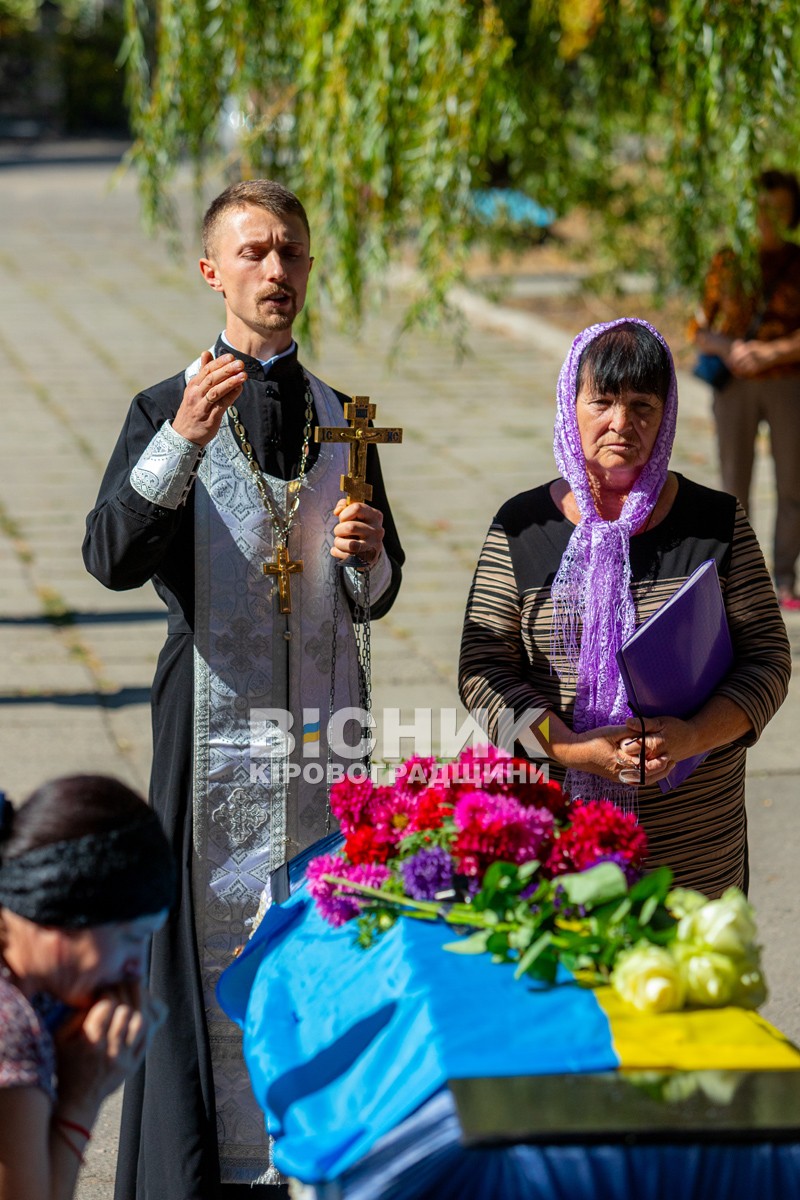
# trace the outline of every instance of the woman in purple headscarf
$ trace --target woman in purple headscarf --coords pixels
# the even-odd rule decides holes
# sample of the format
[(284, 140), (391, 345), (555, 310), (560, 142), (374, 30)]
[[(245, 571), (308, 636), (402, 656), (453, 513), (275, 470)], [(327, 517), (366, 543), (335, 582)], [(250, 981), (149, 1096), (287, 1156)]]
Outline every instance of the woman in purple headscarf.
[[(493, 522), (482, 551), (467, 606), (460, 663), (460, 692), (469, 710), (487, 710), (490, 736), (497, 740), (527, 712), (525, 730), (515, 736), (531, 750), (537, 742), (549, 758), (552, 772), (576, 798), (607, 797), (635, 809), (648, 834), (651, 864), (668, 863), (679, 882), (717, 895), (729, 885), (746, 886), (745, 753), (785, 698), (791, 667), (787, 636), (762, 554), (744, 513), (733, 497), (702, 486), (668, 470), (677, 417), (677, 386), (671, 354), (661, 335), (644, 321), (628, 318), (587, 328), (575, 340), (559, 376), (554, 451), (561, 477), (506, 502)], [(645, 783), (639, 789), (639, 722), (632, 718), (614, 655), (626, 638), (708, 558), (716, 560), (734, 647), (734, 667), (702, 709), (688, 721), (666, 716), (646, 721)], [(710, 750), (707, 758), (678, 789), (664, 795), (656, 785), (681, 760)]]

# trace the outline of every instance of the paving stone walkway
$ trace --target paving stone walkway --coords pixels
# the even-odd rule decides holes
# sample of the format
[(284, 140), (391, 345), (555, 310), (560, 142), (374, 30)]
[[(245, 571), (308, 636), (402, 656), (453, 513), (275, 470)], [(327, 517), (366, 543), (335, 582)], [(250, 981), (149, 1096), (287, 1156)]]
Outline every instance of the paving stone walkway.
[[(5, 366), (4, 434), (0, 448), (0, 784), (16, 799), (50, 775), (81, 770), (111, 772), (146, 791), (150, 756), (148, 690), (165, 626), (161, 605), (151, 588), (110, 594), (85, 573), (80, 554), (84, 520), (133, 393), (181, 368), (213, 341), (222, 321), (218, 302), (201, 282), (194, 255), (177, 262), (140, 231), (136, 195), (130, 177), (111, 189), (108, 163), (45, 160), (33, 163), (0, 163), (0, 267), (4, 279), (0, 347)], [(399, 282), (356, 341), (327, 326), (309, 365), (343, 391), (370, 395), (378, 402), (380, 423), (405, 427), (404, 444), (381, 455), (389, 492), (408, 557), (404, 587), (391, 615), (374, 626), (374, 707), (394, 706), (410, 724), (416, 707), (457, 707), (456, 669), (462, 617), (471, 575), (488, 522), (503, 499), (555, 474), (552, 452), (553, 387), (569, 338), (541, 321), (468, 297), (470, 355), (459, 365), (445, 336), (422, 333), (406, 339), (392, 364), (386, 358), (406, 300)], [(795, 862), (800, 836), (798, 808), (800, 683), (794, 682), (791, 698), (750, 756), (749, 804), (754, 886), (773, 997), (765, 1013), (795, 1038), (800, 1037), (800, 971), (796, 959), (796, 925), (800, 915)], [(681, 380), (681, 415), (673, 466), (712, 486), (717, 479), (706, 391), (689, 378)], [(80, 1200), (107, 1200), (112, 1194), (118, 1101), (113, 1099), (104, 1112), (79, 1189)], [(761, 454), (754, 521), (761, 534), (769, 530), (772, 511), (771, 477)], [(789, 623), (796, 660), (800, 653), (800, 617)], [(324, 258), (324, 240), (317, 239), (314, 253)]]

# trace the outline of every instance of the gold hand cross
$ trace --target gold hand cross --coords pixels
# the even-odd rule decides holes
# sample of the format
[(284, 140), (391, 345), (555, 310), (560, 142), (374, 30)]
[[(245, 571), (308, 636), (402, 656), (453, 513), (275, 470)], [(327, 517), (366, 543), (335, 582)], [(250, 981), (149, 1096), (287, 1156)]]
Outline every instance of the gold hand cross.
[(340, 485), (349, 503), (356, 501), (369, 501), (372, 497), (372, 486), (365, 481), (368, 443), (397, 444), (402, 443), (402, 428), (370, 428), (369, 421), (375, 417), (376, 406), (370, 403), (368, 396), (356, 396), (344, 406), (344, 416), (351, 425), (344, 427), (317, 427), (314, 440), (321, 442), (349, 443), (349, 457), (348, 474), (340, 476)]

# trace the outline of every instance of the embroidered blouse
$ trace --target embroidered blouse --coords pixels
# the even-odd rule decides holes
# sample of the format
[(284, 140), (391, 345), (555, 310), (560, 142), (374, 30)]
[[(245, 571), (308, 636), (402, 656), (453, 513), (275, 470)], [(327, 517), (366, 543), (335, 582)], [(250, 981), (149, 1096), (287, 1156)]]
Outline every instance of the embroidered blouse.
[(0, 1088), (25, 1087), (40, 1087), (55, 1104), (56, 1097), (56, 1079), (54, 1043), (41, 1015), (10, 979), (0, 973)]

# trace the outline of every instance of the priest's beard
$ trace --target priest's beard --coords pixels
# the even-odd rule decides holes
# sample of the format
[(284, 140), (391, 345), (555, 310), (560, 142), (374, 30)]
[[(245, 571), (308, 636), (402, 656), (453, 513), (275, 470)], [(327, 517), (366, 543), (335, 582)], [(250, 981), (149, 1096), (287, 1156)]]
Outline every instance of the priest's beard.
[(279, 313), (259, 314), (259, 326), (266, 332), (273, 333), (291, 329), (296, 316), (296, 312), (293, 307), (292, 310)]
[(266, 333), (273, 333), (291, 329), (299, 311), (296, 297), (288, 292), (288, 301), (283, 309), (278, 309), (271, 306), (267, 300), (262, 300), (258, 305), (258, 320), (261, 327)]

